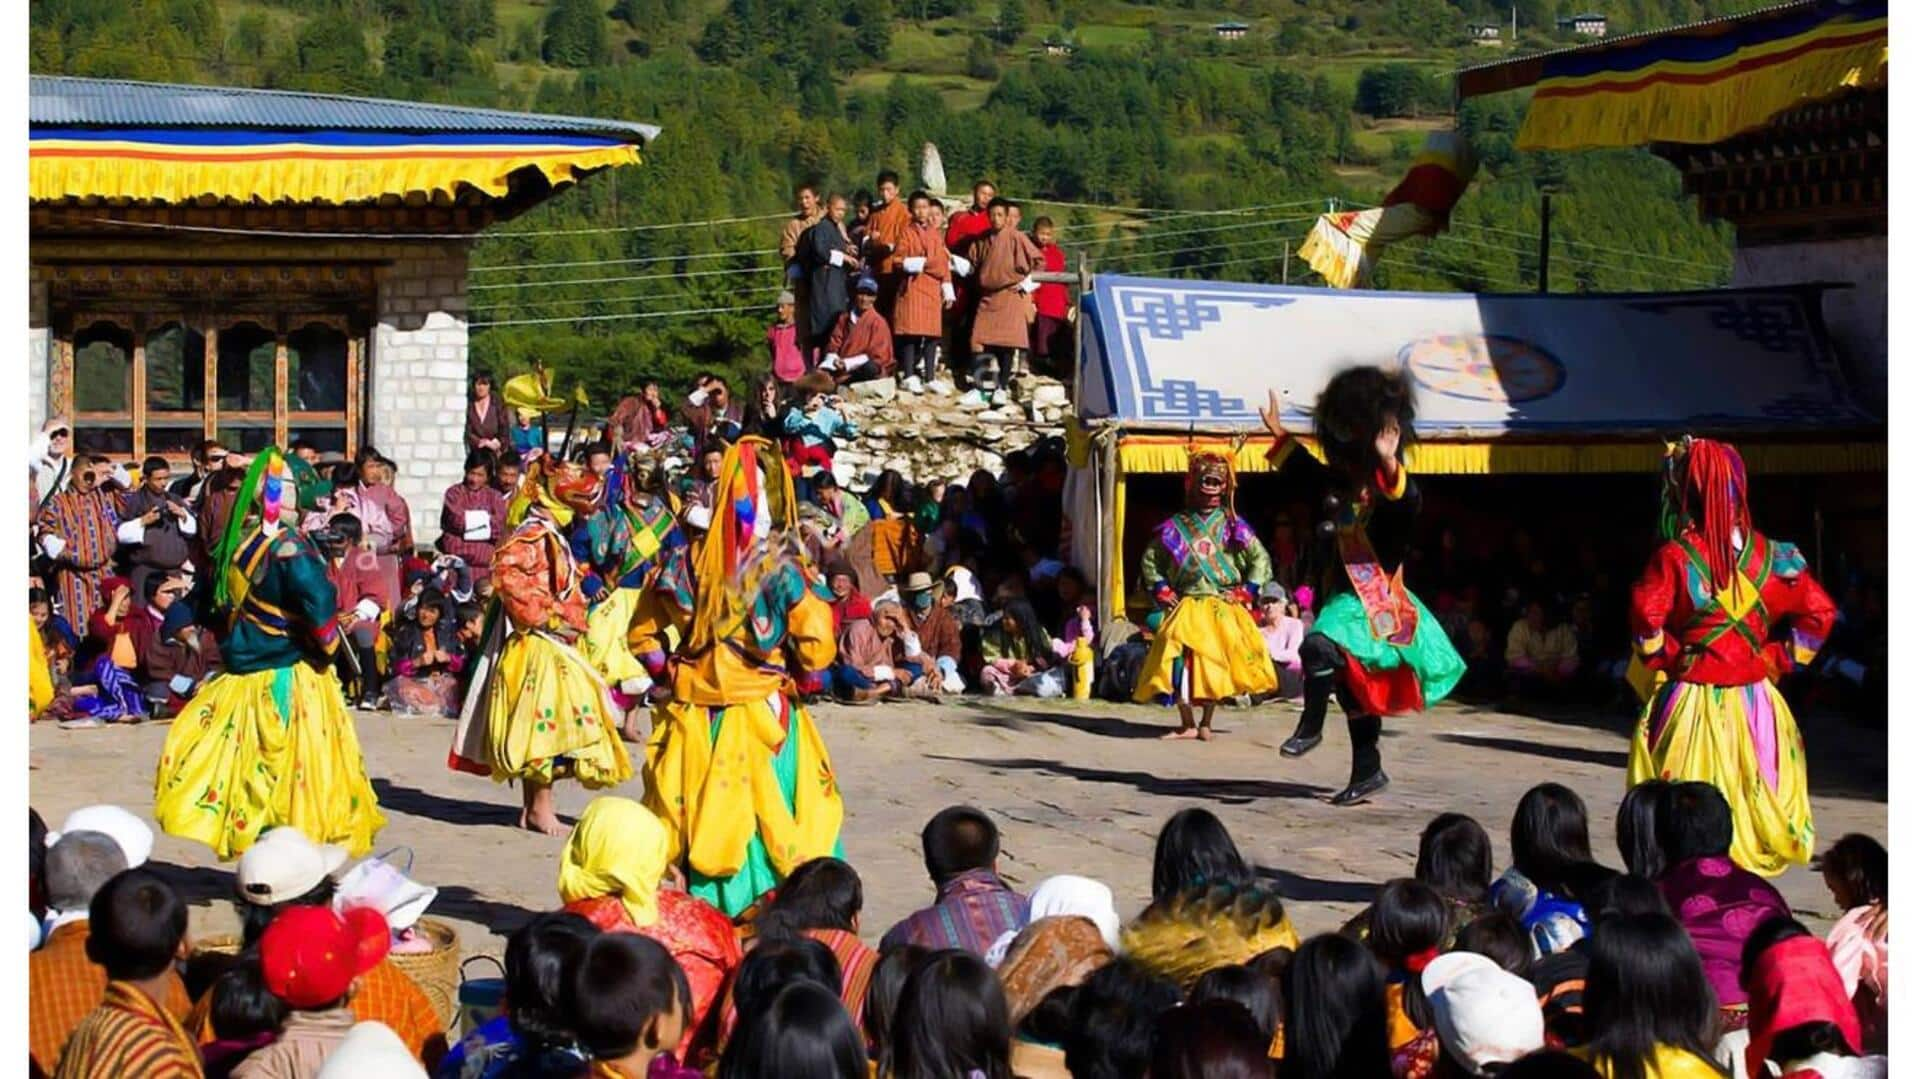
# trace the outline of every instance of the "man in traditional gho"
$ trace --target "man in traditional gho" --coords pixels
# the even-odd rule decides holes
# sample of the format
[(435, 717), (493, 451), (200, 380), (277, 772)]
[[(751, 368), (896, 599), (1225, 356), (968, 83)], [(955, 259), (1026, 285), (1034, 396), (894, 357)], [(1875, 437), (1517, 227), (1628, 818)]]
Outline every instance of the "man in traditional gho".
[(645, 768), (646, 804), (670, 828), (676, 861), (685, 860), (690, 891), (735, 917), (807, 860), (838, 855), (843, 805), (825, 745), (800, 700), (796, 678), (814, 682), (836, 657), (829, 594), (802, 552), (795, 531), (795, 503), (791, 479), (771, 441), (749, 436), (728, 449), (710, 528), (692, 547), (694, 609), (671, 665), (672, 697), (656, 708)]
[(1142, 703), (1171, 696), (1180, 710), (1181, 727), (1164, 738), (1210, 740), (1214, 708), (1221, 699), (1271, 693), (1278, 687), (1263, 637), (1247, 606), (1271, 575), (1268, 554), (1249, 524), (1235, 513), (1232, 503), (1233, 473), (1230, 460), (1221, 453), (1195, 450), (1191, 455), (1187, 481), (1187, 509), (1162, 523), (1147, 546), (1140, 568), (1143, 585), (1166, 614), (1134, 688), (1134, 701)]
[(560, 778), (574, 778), (590, 789), (609, 787), (631, 778), (633, 768), (621, 739), (608, 687), (578, 646), (588, 627), (581, 572), (562, 530), (579, 514), (594, 510), (600, 481), (580, 467), (543, 458), (531, 464), (508, 513), (516, 531), (495, 550), (492, 566), (495, 592), (482, 650), (448, 760), (450, 768), (523, 783), (522, 827), (550, 835), (566, 834), (553, 806), (552, 784)]
[(165, 832), (209, 845), (222, 860), (240, 855), (269, 827), (289, 825), (318, 842), (344, 845), (354, 855), (366, 854), (384, 821), (368, 778), (354, 726), (331, 663), (340, 639), (326, 557), (291, 524), (297, 513), (295, 476), (286, 459), (270, 448), (255, 457), (241, 485), (235, 513), (212, 551), (215, 603), (232, 627), (220, 646), (226, 669), (203, 684), (176, 718), (164, 745), (155, 779), (155, 818)]
[[(1402, 573), (1421, 503), (1420, 494), (1401, 458), (1414, 430), (1415, 400), (1405, 377), (1365, 365), (1337, 373), (1321, 393), (1313, 413), (1313, 429), (1326, 460), (1330, 485), (1319, 530), (1324, 576), (1317, 591), (1327, 598), (1299, 650), (1304, 677), (1303, 711), (1295, 732), (1280, 748), (1285, 757), (1302, 757), (1320, 744), (1330, 696), (1337, 692), (1348, 719), (1353, 761), (1348, 785), (1332, 799), (1334, 805), (1355, 805), (1388, 786), (1379, 748), (1383, 716), (1416, 713), (1447, 696), (1465, 672), (1465, 665), (1435, 618), (1403, 583)], [(1272, 451), (1276, 460), (1290, 448), (1291, 436), (1280, 426), (1278, 398), (1261, 414), (1276, 442)]]
[(1754, 529), (1747, 504), (1745, 464), (1731, 445), (1690, 437), (1669, 448), (1665, 463), (1661, 529), (1664, 540), (1631, 592), (1629, 618), (1636, 645), (1635, 683), (1649, 691), (1630, 749), (1628, 786), (1654, 779), (1709, 782), (1723, 793), (1734, 815), (1732, 859), (1754, 873), (1772, 876), (1812, 858), (1814, 839), (1803, 743), (1791, 711), (1775, 684), (1782, 675), (1813, 662), (1834, 625), (1836, 609), (1795, 545), (1769, 539)]

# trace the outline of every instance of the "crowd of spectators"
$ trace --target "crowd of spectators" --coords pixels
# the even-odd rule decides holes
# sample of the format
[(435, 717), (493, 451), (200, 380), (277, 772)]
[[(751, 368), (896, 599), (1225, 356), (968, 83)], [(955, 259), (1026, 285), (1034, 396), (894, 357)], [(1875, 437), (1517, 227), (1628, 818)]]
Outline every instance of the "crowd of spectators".
[(1475, 819), (1448, 812), (1425, 827), (1410, 875), (1385, 882), (1339, 931), (1300, 940), (1278, 875), (1249, 862), (1218, 817), (1186, 808), (1164, 822), (1150, 864), (1151, 902), (1126, 919), (1106, 884), (1081, 875), (1051, 875), (1025, 893), (1002, 876), (1000, 826), (982, 809), (952, 805), (929, 820), (919, 836), (930, 890), (926, 904), (877, 936), (862, 921), (865, 886), (855, 867), (832, 857), (803, 863), (735, 923), (681, 888), (662, 825), (636, 801), (603, 795), (583, 812), (561, 857), (556, 908), (519, 926), (506, 945), (504, 1002), (450, 1031), (391, 958), (409, 939), (344, 858), (287, 827), (271, 831), (239, 860), (233, 891), (244, 929), (237, 950), (195, 948), (179, 893), (144, 863), (153, 837), (140, 820), (111, 805), (80, 810), (55, 834), (31, 816), (29, 1014), (32, 1069), (48, 1076), (382, 1076), (721, 1079), (1238, 1079), (1400, 1079), (1531, 1076), (1660, 1079), (1875, 1079), (1887, 1075), (1887, 851), (1867, 836), (1846, 835), (1819, 859), (1840, 918), (1825, 939), (1811, 934), (1770, 884), (1731, 862), (1731, 810), (1710, 784), (1653, 782), (1632, 790), (1618, 812), (1618, 870), (1595, 859), (1585, 804), (1568, 788), (1544, 783), (1523, 796), (1508, 827), (1509, 868), (1495, 876), (1494, 841)]

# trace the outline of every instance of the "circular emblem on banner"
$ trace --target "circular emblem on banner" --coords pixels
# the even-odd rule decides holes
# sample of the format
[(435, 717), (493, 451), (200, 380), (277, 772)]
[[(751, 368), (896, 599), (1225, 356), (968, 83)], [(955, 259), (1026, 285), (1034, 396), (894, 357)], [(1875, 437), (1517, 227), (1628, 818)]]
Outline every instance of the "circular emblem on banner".
[(1416, 339), (1402, 348), (1398, 358), (1412, 377), (1428, 390), (1455, 398), (1502, 403), (1521, 403), (1543, 399), (1559, 391), (1566, 381), (1565, 367), (1549, 353), (1524, 339), (1503, 335), (1441, 334)]

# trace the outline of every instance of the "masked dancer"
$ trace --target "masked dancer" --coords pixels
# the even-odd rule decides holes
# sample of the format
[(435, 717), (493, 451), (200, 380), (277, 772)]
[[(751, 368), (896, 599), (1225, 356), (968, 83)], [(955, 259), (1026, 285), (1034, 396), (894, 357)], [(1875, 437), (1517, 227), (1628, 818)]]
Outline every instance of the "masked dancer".
[(1723, 793), (1734, 815), (1733, 861), (1755, 873), (1771, 876), (1812, 857), (1814, 836), (1803, 743), (1790, 709), (1775, 685), (1780, 676), (1812, 662), (1834, 625), (1836, 608), (1795, 546), (1757, 533), (1748, 512), (1745, 464), (1731, 445), (1692, 437), (1668, 448), (1661, 525), (1664, 540), (1632, 591), (1629, 617), (1636, 645), (1635, 682), (1647, 699), (1630, 746), (1629, 786), (1653, 779), (1709, 782)]
[[(1388, 786), (1379, 747), (1384, 716), (1417, 713), (1450, 694), (1466, 668), (1440, 624), (1403, 582), (1402, 572), (1421, 505), (1420, 493), (1402, 459), (1413, 437), (1416, 401), (1404, 376), (1364, 365), (1335, 374), (1318, 398), (1312, 414), (1313, 432), (1325, 457), (1330, 485), (1318, 534), (1322, 549), (1320, 594), (1329, 596), (1298, 650), (1304, 674), (1303, 711), (1295, 732), (1280, 748), (1286, 757), (1302, 757), (1320, 744), (1330, 696), (1337, 694), (1348, 719), (1352, 764), (1348, 785), (1331, 800), (1340, 807), (1361, 802)], [(1290, 451), (1291, 435), (1280, 425), (1281, 401), (1272, 394), (1261, 416), (1275, 439), (1274, 460)]]
[(233, 512), (211, 552), (216, 610), (224, 613), (229, 629), (220, 646), (226, 668), (205, 683), (176, 718), (164, 744), (155, 780), (155, 818), (165, 832), (206, 844), (223, 860), (239, 856), (267, 827), (290, 825), (318, 842), (344, 845), (354, 856), (366, 853), (385, 821), (376, 804), (353, 722), (331, 663), (341, 639), (326, 556), (295, 528), (298, 495), (295, 473), (288, 459), (271, 447), (255, 456), (241, 485)]
[(1216, 452), (1193, 451), (1187, 479), (1187, 509), (1161, 523), (1142, 558), (1142, 584), (1166, 613), (1135, 685), (1134, 700), (1143, 703), (1170, 697), (1178, 706), (1182, 726), (1163, 738), (1209, 740), (1216, 702), (1243, 694), (1262, 695), (1278, 688), (1263, 638), (1247, 607), (1271, 575), (1270, 558), (1249, 524), (1232, 509), (1233, 473), (1230, 458)]
[(483, 645), (448, 761), (451, 768), (491, 776), (496, 782), (518, 778), (523, 787), (522, 827), (554, 836), (566, 833), (554, 810), (552, 786), (559, 778), (574, 778), (590, 789), (609, 787), (631, 778), (633, 768), (621, 739), (608, 686), (579, 648), (588, 625), (581, 571), (562, 532), (578, 515), (595, 510), (599, 481), (576, 466), (542, 458), (530, 464), (508, 515), (516, 530), (495, 551), (491, 565), (496, 592), (483, 637)]
[[(647, 750), (645, 803), (673, 833), (675, 859), (685, 861), (690, 890), (731, 916), (739, 915), (807, 859), (838, 854), (843, 805), (826, 747), (800, 699), (797, 679), (813, 683), (836, 657), (829, 593), (807, 561), (798, 542), (792, 481), (773, 443), (754, 435), (729, 447), (721, 468), (709, 526), (690, 548), (692, 615), (681, 622), (680, 582), (666, 580), (656, 590), (661, 618), (686, 630), (669, 666), (672, 696), (657, 707)], [(642, 642), (642, 652), (659, 649), (659, 643)]]

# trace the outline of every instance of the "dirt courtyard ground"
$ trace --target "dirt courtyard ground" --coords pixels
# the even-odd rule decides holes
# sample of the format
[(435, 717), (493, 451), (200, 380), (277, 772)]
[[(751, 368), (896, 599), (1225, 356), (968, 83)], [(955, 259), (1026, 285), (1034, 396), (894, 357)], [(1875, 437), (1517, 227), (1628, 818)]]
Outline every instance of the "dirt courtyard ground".
[[(1505, 862), (1508, 821), (1518, 797), (1534, 783), (1556, 779), (1581, 793), (1591, 807), (1596, 855), (1614, 864), (1613, 814), (1623, 787), (1629, 717), (1538, 719), (1445, 706), (1424, 716), (1390, 721), (1383, 750), (1394, 785), (1370, 804), (1338, 810), (1325, 801), (1344, 781), (1348, 764), (1344, 728), (1335, 718), (1324, 747), (1303, 761), (1282, 761), (1275, 748), (1291, 730), (1296, 712), (1284, 705), (1220, 713), (1221, 736), (1210, 744), (1158, 742), (1172, 715), (1154, 708), (1074, 702), (1020, 700), (819, 708), (815, 715), (834, 759), (847, 804), (844, 851), (865, 881), (863, 935), (872, 940), (931, 896), (917, 846), (921, 823), (945, 805), (966, 801), (990, 810), (1003, 828), (1002, 874), (1019, 887), (1065, 871), (1091, 876), (1111, 885), (1124, 918), (1147, 901), (1154, 838), (1161, 823), (1178, 808), (1203, 805), (1222, 817), (1248, 857), (1283, 888), (1302, 935), (1336, 928), (1384, 879), (1411, 874), (1419, 830), (1430, 816), (1447, 809), (1475, 815), (1494, 838), (1497, 871)], [(466, 950), (499, 953), (507, 934), (534, 913), (557, 906), (555, 878), (561, 841), (516, 830), (517, 791), (445, 768), (452, 723), (361, 712), (358, 731), (388, 824), (375, 849), (411, 848), (415, 877), (441, 890), (430, 914), (458, 924)], [(55, 829), (70, 810), (95, 801), (114, 801), (150, 818), (153, 772), (166, 727), (157, 725), (74, 732), (41, 723), (31, 730), (30, 802)], [(1855, 830), (1886, 840), (1886, 734), (1833, 718), (1804, 719), (1821, 844)], [(234, 932), (231, 865), (218, 864), (206, 848), (161, 835), (153, 859), (190, 897), (197, 934)], [(1797, 868), (1777, 883), (1802, 918), (1825, 923), (1836, 913), (1816, 872)], [(562, 787), (559, 807), (571, 822), (590, 797), (576, 787)], [(639, 796), (637, 777), (618, 792)]]

